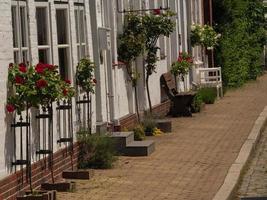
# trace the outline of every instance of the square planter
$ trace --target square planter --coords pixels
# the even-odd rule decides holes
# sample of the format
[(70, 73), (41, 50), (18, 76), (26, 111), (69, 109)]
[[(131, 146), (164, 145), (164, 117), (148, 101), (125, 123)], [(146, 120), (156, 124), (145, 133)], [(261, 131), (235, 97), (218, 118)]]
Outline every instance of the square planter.
[(64, 171), (62, 174), (62, 178), (67, 179), (74, 179), (89, 180), (93, 175), (93, 170), (89, 170), (87, 171)]
[(57, 183), (45, 183), (41, 184), (41, 189), (46, 190), (55, 190), (59, 192), (67, 192), (75, 190), (75, 182), (61, 182)]
[(156, 122), (157, 126), (156, 124), (156, 127), (165, 133), (169, 133), (172, 132), (172, 121), (167, 119), (157, 119)]
[(47, 191), (39, 190), (41, 191), (36, 191), (36, 194), (33, 194), (29, 191), (25, 191), (25, 194), (21, 196), (19, 196), (18, 195), (17, 200), (56, 200), (56, 191)]

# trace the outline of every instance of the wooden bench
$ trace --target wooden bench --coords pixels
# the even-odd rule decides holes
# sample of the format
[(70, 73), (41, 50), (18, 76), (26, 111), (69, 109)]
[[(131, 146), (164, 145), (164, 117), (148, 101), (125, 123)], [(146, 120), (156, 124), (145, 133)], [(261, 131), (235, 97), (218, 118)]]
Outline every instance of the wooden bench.
[(178, 93), (176, 87), (174, 77), (170, 72), (167, 72), (162, 75), (160, 79), (161, 83), (161, 85), (164, 89), (168, 97), (172, 102), (171, 111), (170, 109), (170, 114), (175, 117), (176, 116), (192, 116), (191, 109), (191, 105), (195, 95), (196, 95), (196, 92), (190, 91), (192, 92), (184, 92)]

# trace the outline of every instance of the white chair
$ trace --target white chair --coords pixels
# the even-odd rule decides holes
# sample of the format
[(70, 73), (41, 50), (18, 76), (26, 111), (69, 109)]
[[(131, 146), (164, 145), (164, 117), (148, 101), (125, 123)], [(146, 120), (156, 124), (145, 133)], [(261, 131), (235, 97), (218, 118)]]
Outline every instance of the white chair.
[(194, 83), (196, 86), (201, 88), (206, 87), (215, 87), (217, 90), (217, 98), (219, 98), (223, 96), (222, 78), (221, 73), (221, 67), (211, 68), (204, 68), (200, 67), (195, 69), (196, 75), (196, 83)]

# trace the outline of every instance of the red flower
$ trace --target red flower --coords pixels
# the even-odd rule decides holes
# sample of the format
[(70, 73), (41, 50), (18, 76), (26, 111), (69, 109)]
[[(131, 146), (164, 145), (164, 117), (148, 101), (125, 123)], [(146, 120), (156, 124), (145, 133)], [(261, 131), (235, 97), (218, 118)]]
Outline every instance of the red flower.
[(66, 78), (65, 83), (70, 84), (71, 84), (71, 81), (67, 79)]
[(13, 68), (14, 64), (13, 63), (9, 63), (9, 69)]
[(96, 78), (95, 80), (94, 78), (93, 81), (96, 85), (97, 81)]
[(180, 62), (184, 61), (182, 60), (184, 59), (180, 56), (179, 56), (177, 61)]
[(40, 80), (36, 81), (36, 87), (40, 89), (44, 88), (48, 85), (46, 80), (42, 79), (38, 79)]
[(23, 67), (26, 68), (27, 67), (25, 63), (21, 63), (20, 62), (19, 67)]
[(15, 76), (15, 83), (18, 84), (23, 84), (25, 81), (23, 77), (19, 76)]
[(6, 106), (6, 110), (10, 113), (14, 112), (15, 110), (15, 106), (11, 104), (7, 104)]
[(23, 63), (22, 62), (19, 66), (19, 71), (23, 73), (26, 73), (27, 71), (26, 65)]
[(161, 9), (153, 9), (153, 14), (156, 15), (160, 15), (161, 13)]
[(63, 95), (66, 96), (67, 96), (68, 92), (68, 91), (65, 87), (63, 90)]
[(35, 68), (36, 72), (40, 74), (44, 74), (43, 73), (46, 67), (43, 63), (38, 63)]
[(191, 57), (189, 57), (185, 60), (188, 61), (186, 62), (193, 63), (193, 61)]
[(47, 70), (53, 71), (55, 68), (55, 66), (50, 64), (44, 64), (44, 68), (49, 69)]

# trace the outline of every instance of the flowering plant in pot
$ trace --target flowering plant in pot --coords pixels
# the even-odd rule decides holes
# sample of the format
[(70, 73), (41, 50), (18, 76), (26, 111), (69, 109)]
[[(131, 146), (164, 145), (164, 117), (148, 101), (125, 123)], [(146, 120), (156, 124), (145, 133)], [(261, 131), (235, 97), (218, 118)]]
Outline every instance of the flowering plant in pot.
[(174, 76), (175, 78), (175, 82), (177, 88), (177, 78), (184, 82), (184, 76), (188, 73), (190, 68), (193, 64), (193, 60), (191, 56), (186, 52), (179, 52), (179, 55), (177, 61), (173, 62), (171, 68), (171, 72)]
[(212, 26), (206, 25), (203, 26), (198, 24), (193, 24), (191, 27), (191, 40), (192, 46), (201, 45), (209, 50), (212, 50), (218, 43), (219, 39), (221, 36), (221, 34), (219, 34), (214, 30)]
[(55, 101), (65, 98), (69, 98), (74, 96), (74, 89), (70, 86), (70, 81), (66, 81), (62, 80), (57, 70), (57, 66), (53, 65), (40, 63), (35, 66), (27, 66), (22, 63), (18, 65), (14, 64), (9, 65), (8, 79), (9, 85), (11, 89), (11, 94), (8, 99), (6, 108), (8, 112), (13, 112), (16, 110), (19, 115), (26, 108), (34, 107), (38, 107), (39, 105), (46, 106)]
[(97, 81), (94, 77), (94, 72), (95, 66), (93, 62), (92, 63), (89, 59), (83, 58), (85, 59), (81, 59), (77, 66), (76, 77), (77, 85), (79, 85), (84, 92), (89, 93), (95, 93), (94, 88), (97, 82)]
[[(89, 134), (91, 134), (92, 128), (92, 120), (91, 122), (92, 116), (91, 97), (91, 93), (95, 93), (95, 87), (97, 83), (97, 81), (94, 77), (95, 64), (94, 66), (94, 64), (90, 59), (84, 58), (80, 60), (77, 66), (76, 73), (76, 81), (77, 85), (81, 88), (81, 91), (87, 93), (84, 95), (84, 99), (88, 98), (87, 99), (87, 101), (82, 101), (82, 103), (86, 103), (87, 105), (87, 128), (85, 127), (81, 127), (83, 130), (84, 128), (89, 130)], [(81, 101), (77, 101), (80, 102), (81, 104)], [(79, 100), (79, 95), (78, 98)]]

